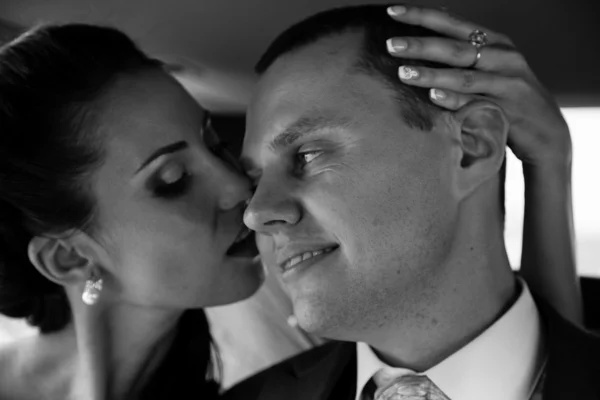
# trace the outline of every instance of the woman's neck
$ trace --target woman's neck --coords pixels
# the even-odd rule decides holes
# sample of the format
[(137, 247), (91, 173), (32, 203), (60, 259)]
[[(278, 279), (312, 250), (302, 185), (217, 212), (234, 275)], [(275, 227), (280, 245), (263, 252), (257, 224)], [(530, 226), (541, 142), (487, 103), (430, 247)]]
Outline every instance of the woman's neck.
[(77, 355), (73, 386), (75, 392), (93, 400), (112, 399), (132, 399), (137, 397), (140, 389), (166, 356), (175, 338), (177, 331), (177, 324), (182, 312), (151, 309), (134, 306), (122, 305), (105, 308), (98, 308), (81, 305), (74, 310), (74, 327), (76, 334)]

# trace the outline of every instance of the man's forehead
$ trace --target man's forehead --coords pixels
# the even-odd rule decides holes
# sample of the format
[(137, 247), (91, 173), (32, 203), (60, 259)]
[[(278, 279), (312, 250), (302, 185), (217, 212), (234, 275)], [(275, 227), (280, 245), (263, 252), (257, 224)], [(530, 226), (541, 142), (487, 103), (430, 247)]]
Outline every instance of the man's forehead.
[(317, 104), (325, 105), (336, 96), (347, 96), (346, 90), (351, 84), (352, 77), (348, 74), (355, 74), (354, 66), (357, 60), (357, 34), (349, 33), (325, 38), (283, 55), (275, 61), (259, 79), (255, 92), (248, 109), (248, 119), (249, 131), (253, 131), (253, 125), (271, 123), (270, 119), (274, 118), (279, 119), (283, 116), (282, 110), (292, 107), (309, 107)]
[(306, 73), (324, 71), (328, 69), (345, 69), (355, 64), (358, 59), (363, 40), (362, 33), (354, 30), (330, 35), (319, 39), (283, 54), (277, 58), (265, 72), (259, 81), (259, 83), (267, 81), (274, 76), (280, 77), (281, 75)]
[(334, 95), (333, 90), (328, 90), (328, 86), (334, 86), (337, 74), (331, 74), (331, 79), (324, 79), (324, 70), (318, 71), (307, 64), (305, 69), (300, 63), (293, 63), (294, 59), (289, 58), (292, 63), (282, 63), (274, 65), (259, 81), (257, 89), (247, 112), (247, 122), (246, 137), (244, 141), (246, 147), (251, 143), (268, 141), (271, 136), (286, 129), (288, 125), (295, 123), (299, 119), (306, 121), (314, 119), (330, 119), (332, 112), (328, 108)]
[[(362, 38), (360, 32), (349, 31), (324, 38), (282, 56), (274, 62), (260, 78), (254, 96), (248, 109), (246, 136), (244, 140), (244, 156), (249, 159), (260, 159), (262, 149), (267, 148), (274, 137), (284, 131), (293, 124), (322, 126), (324, 120), (333, 125), (348, 124), (348, 116), (352, 116), (358, 112), (368, 112), (368, 108), (376, 104), (378, 99), (386, 92), (386, 87), (378, 80), (369, 75), (357, 71), (355, 67)], [(320, 124), (313, 124), (316, 120)]]

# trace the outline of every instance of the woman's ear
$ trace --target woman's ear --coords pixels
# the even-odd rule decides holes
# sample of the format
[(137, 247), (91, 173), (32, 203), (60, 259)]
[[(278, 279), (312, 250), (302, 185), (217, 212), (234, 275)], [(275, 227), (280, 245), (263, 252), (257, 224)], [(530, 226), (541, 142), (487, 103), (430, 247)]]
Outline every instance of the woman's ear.
[(28, 255), (30, 260), (39, 272), (48, 279), (62, 286), (69, 286), (85, 282), (92, 274), (95, 263), (95, 259), (91, 250), (85, 243), (85, 239), (81, 237), (84, 233), (74, 233), (67, 237), (37, 236), (30, 240), (28, 248)]
[(460, 129), (459, 144), (461, 152), (455, 189), (461, 199), (467, 197), (481, 185), (498, 174), (505, 158), (505, 151), (509, 129), (509, 123), (502, 109), (494, 103), (489, 101), (478, 101), (467, 104), (455, 112), (454, 117)]

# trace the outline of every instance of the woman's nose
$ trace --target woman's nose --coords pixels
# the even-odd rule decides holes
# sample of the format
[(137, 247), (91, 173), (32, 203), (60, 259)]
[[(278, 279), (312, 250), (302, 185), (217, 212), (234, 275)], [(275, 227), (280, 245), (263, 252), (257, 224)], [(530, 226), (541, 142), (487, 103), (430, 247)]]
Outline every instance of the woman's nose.
[(220, 187), (221, 196), (220, 199), (220, 207), (224, 210), (228, 210), (236, 207), (243, 203), (248, 202), (252, 195), (252, 185), (250, 179), (242, 173), (232, 168), (228, 168), (221, 179), (217, 180), (216, 184)]

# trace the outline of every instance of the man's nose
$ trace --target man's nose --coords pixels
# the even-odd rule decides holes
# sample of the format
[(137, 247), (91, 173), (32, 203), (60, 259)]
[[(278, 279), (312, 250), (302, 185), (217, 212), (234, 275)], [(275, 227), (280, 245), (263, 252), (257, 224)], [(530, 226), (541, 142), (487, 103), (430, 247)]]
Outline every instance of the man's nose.
[(298, 223), (301, 218), (301, 209), (299, 204), (295, 199), (292, 192), (293, 188), (290, 188), (280, 181), (273, 179), (269, 181), (263, 176), (258, 186), (244, 213), (244, 223), (251, 229), (260, 233), (267, 234), (271, 234), (288, 225), (294, 225)]

